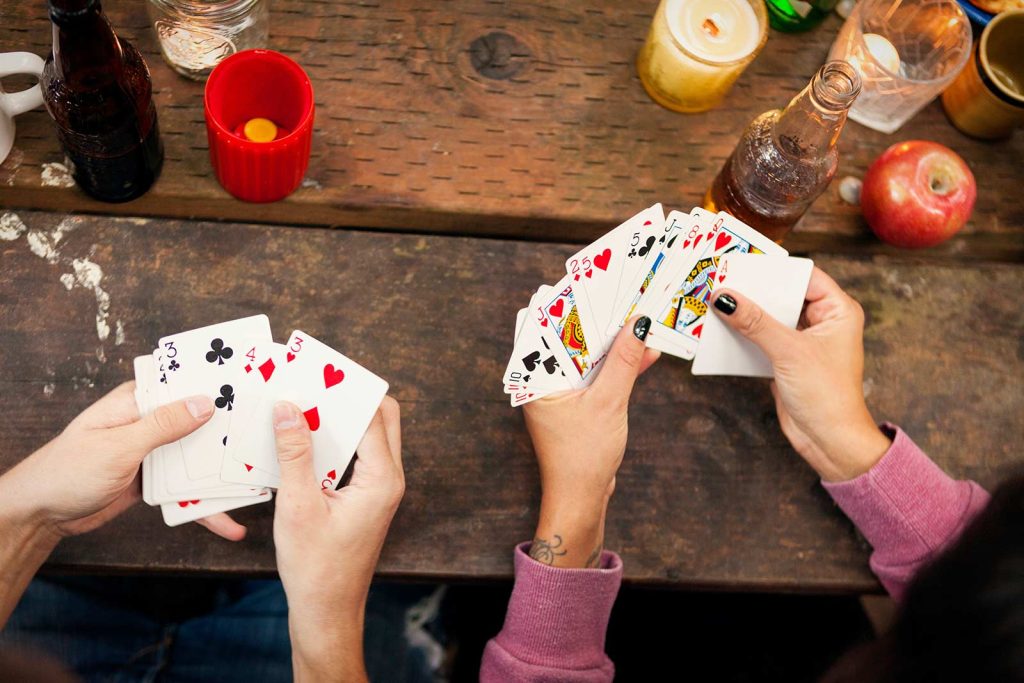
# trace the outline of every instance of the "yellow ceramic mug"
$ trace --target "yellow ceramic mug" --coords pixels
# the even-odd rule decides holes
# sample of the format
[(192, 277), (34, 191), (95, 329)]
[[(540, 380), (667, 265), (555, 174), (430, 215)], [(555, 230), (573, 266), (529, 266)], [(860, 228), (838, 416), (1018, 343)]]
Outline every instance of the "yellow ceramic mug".
[(1001, 12), (985, 28), (975, 54), (958, 77), (942, 95), (943, 106), (952, 123), (965, 134), (982, 139), (997, 139), (1011, 135), (1015, 127), (1024, 124), (1024, 9)]

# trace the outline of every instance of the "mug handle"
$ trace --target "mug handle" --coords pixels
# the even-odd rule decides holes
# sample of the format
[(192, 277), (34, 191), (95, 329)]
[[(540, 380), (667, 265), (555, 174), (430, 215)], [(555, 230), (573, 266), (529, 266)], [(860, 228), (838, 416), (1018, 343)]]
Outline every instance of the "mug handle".
[[(27, 52), (0, 53), (0, 78), (16, 74), (28, 74), (40, 78), (45, 62), (37, 55)], [(43, 103), (43, 99), (40, 86), (36, 84), (30, 88), (14, 93), (6, 93), (0, 92), (0, 105), (9, 116), (16, 116), (39, 106)]]

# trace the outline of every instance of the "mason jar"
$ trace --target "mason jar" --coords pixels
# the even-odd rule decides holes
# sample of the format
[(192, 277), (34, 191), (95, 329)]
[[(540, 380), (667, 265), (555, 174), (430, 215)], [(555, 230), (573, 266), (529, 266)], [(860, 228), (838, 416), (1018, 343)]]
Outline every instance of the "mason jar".
[(195, 80), (203, 80), (220, 61), (236, 52), (248, 49), (267, 47), (269, 25), (267, 0), (149, 0), (148, 9), (164, 59), (178, 73)]

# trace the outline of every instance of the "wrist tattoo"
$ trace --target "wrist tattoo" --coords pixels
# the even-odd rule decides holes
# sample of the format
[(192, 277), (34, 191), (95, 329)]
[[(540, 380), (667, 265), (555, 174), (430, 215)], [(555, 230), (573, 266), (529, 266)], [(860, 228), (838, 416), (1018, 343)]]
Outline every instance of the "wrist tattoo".
[(534, 538), (529, 552), (529, 556), (536, 561), (553, 566), (555, 558), (566, 555), (567, 550), (561, 549), (564, 541), (560, 535), (554, 535), (555, 543), (552, 543), (545, 539), (539, 538)]
[(599, 566), (603, 549), (602, 543), (598, 545), (594, 550), (587, 560), (584, 566), (587, 568), (596, 568)]

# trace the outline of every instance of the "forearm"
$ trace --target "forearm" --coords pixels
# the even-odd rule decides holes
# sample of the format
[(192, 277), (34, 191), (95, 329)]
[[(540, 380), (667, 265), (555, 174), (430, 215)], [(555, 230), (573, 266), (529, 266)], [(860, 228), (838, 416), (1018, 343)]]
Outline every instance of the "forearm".
[(872, 545), (871, 567), (893, 598), (900, 599), (906, 586), (921, 567), (954, 542), (966, 526), (988, 502), (988, 494), (974, 482), (954, 480), (940, 468), (902, 431), (891, 425), (885, 425), (885, 439), (892, 444), (871, 468), (854, 478), (839, 482), (823, 482), (832, 497)]
[(17, 468), (0, 478), (0, 629), (4, 626), (36, 572), (56, 546), (60, 537), (44, 523), (40, 515), (34, 512), (15, 481)]
[(598, 566), (603, 548), (605, 520), (608, 500), (604, 498), (590, 501), (578, 497), (567, 500), (568, 496), (555, 497), (545, 496), (542, 500), (539, 521), (529, 553), (532, 559), (550, 566), (564, 568), (593, 568)]
[(365, 683), (368, 679), (364, 661), (363, 640), (365, 606), (353, 611), (338, 611), (326, 620), (289, 611), (289, 631), (292, 647), (294, 680), (298, 683), (330, 681), (340, 683)]

